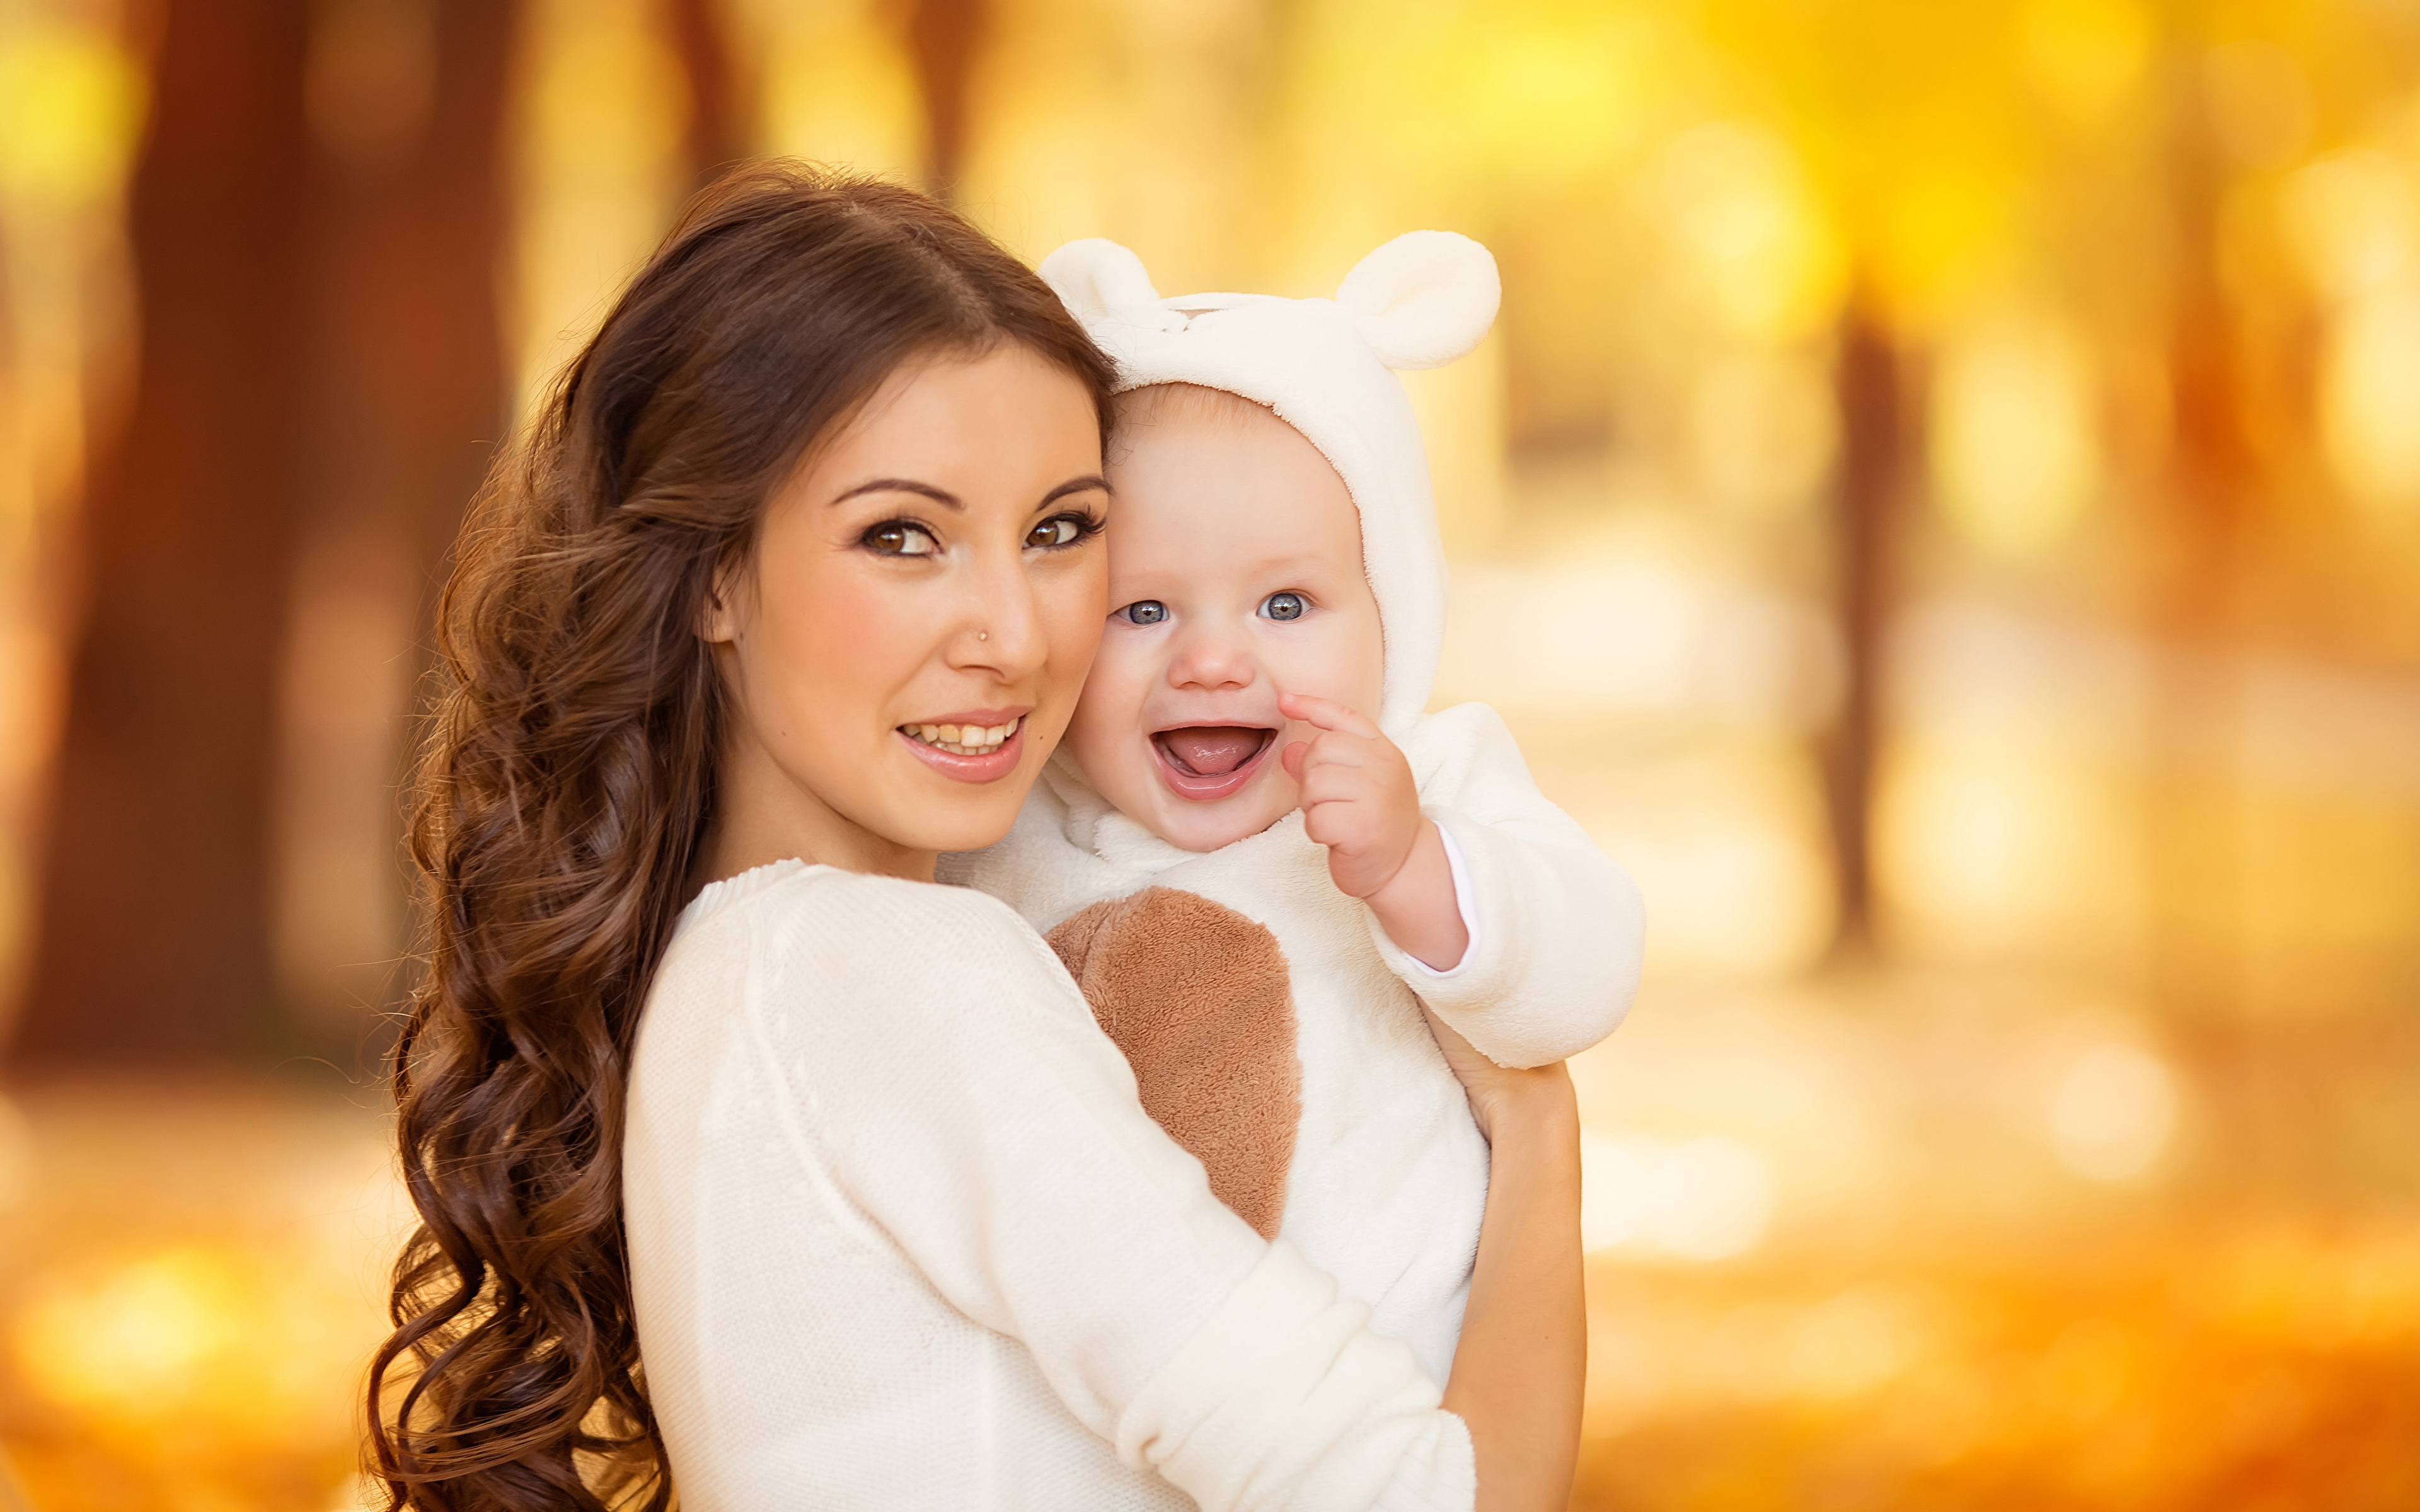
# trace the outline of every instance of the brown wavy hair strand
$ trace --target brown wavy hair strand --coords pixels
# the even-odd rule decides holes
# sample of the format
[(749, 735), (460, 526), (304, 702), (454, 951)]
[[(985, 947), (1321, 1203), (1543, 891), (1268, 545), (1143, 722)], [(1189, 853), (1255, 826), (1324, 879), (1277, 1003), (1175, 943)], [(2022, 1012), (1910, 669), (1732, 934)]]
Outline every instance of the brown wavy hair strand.
[(1108, 429), (1110, 368), (1038, 277), (940, 204), (896, 185), (791, 163), (739, 168), (697, 196), (561, 378), (515, 455), (498, 466), (466, 522), (438, 618), (441, 688), (417, 777), (409, 841), (427, 895), (427, 965), (393, 1061), (402, 1171), (422, 1222), (394, 1269), (391, 1335), (375, 1359), (368, 1392), (370, 1463), (395, 1512), (521, 1512), (672, 1505), (673, 1485), (642, 1375), (621, 1211), (621, 1143), (628, 1067), (641, 1005), (689, 886), (710, 810), (722, 697), (708, 651), (693, 631), (715, 574), (751, 550), (762, 504), (806, 450), (908, 360), (1021, 344), (1085, 383)]

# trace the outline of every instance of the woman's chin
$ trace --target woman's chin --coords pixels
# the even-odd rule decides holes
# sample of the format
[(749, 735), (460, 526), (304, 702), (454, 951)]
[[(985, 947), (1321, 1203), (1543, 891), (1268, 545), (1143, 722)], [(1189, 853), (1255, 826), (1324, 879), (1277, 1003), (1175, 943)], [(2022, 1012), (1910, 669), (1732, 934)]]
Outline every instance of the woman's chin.
[(984, 849), (1003, 838), (1013, 825), (1032, 784), (1033, 774), (1016, 769), (989, 782), (970, 783), (958, 777), (939, 773), (910, 756), (915, 764), (893, 788), (890, 838), (906, 848), (940, 852), (967, 852)]

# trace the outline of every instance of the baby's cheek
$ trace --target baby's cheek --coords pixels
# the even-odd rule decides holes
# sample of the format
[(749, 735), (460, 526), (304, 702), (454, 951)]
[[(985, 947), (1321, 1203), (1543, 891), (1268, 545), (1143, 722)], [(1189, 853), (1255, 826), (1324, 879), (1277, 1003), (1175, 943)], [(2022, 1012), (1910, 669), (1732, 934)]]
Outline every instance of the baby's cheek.
[(1095, 786), (1116, 802), (1112, 789), (1122, 787), (1119, 771), (1139, 764), (1144, 739), (1140, 704), (1146, 682), (1136, 667), (1132, 648), (1118, 644), (1122, 638), (1113, 633), (1105, 637), (1078, 699), (1065, 739), (1071, 757)]
[(1304, 638), (1285, 650), (1285, 669), (1279, 674), (1280, 685), (1286, 692), (1328, 699), (1374, 718), (1383, 687), (1383, 645), (1373, 615), (1364, 624), (1361, 616), (1331, 615), (1316, 636)]

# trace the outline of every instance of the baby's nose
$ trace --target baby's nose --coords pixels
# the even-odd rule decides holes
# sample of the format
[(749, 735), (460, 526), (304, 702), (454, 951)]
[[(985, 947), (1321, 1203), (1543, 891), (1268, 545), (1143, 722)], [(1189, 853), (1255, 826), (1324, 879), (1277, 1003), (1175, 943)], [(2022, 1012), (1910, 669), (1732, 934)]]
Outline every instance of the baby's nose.
[(1170, 680), (1175, 687), (1198, 688), (1241, 687), (1250, 686), (1258, 672), (1257, 662), (1246, 639), (1216, 626), (1190, 627), (1176, 639), (1170, 667)]

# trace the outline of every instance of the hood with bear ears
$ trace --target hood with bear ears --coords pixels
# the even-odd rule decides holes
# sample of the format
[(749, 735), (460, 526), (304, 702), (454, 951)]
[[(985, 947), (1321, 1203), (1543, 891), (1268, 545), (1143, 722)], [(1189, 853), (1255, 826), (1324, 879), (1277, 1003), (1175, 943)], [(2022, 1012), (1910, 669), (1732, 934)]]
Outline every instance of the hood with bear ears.
[(1392, 370), (1438, 367), (1475, 347), (1494, 321), (1501, 292), (1495, 260), (1477, 241), (1448, 232), (1414, 230), (1377, 248), (1352, 270), (1332, 300), (1215, 293), (1161, 300), (1134, 252), (1100, 238), (1069, 242), (1042, 261), (1040, 273), (1118, 366), (1120, 391), (1175, 381), (1222, 390), (1266, 406), (1310, 440), (1342, 476), (1360, 516), (1363, 563), (1380, 614), (1386, 665), (1378, 724), (1400, 738), (1425, 709), (1439, 662), (1446, 608), (1446, 572), (1424, 447), (1411, 406)]

